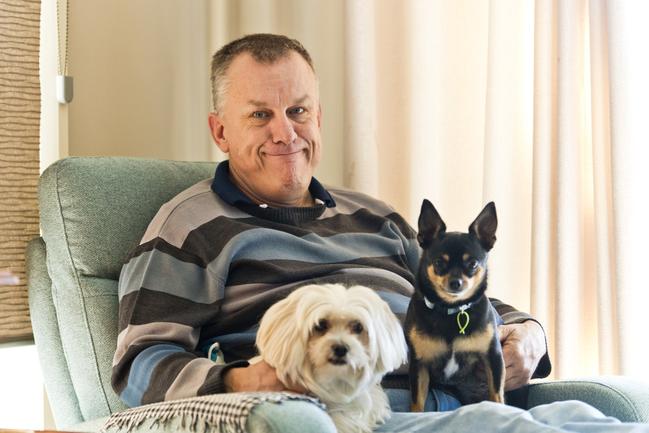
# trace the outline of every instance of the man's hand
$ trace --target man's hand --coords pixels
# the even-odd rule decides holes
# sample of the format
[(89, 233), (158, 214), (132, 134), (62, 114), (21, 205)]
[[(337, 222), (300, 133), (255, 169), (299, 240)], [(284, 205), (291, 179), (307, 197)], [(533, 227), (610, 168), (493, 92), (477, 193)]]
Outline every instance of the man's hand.
[(540, 325), (533, 321), (529, 320), (523, 323), (507, 325), (501, 325), (499, 328), (499, 334), (502, 347), (506, 370), (505, 375), (505, 390), (508, 391), (518, 388), (528, 383), (537, 367), (540, 360), (546, 352), (545, 337), (544, 332)]
[(264, 361), (260, 361), (243, 368), (232, 368), (227, 371), (224, 376), (225, 387), (227, 392), (264, 391), (290, 391), (303, 394), (306, 393), (306, 389), (295, 385), (288, 387), (280, 381), (277, 377), (275, 369)]

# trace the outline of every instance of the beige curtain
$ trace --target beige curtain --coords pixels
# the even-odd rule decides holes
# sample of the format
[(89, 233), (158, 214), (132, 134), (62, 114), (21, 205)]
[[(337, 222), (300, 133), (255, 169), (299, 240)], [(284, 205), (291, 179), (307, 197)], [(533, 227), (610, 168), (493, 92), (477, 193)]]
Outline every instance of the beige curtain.
[[(645, 249), (649, 239), (646, 227), (649, 216), (649, 206), (646, 199), (649, 182), (649, 150), (647, 146), (647, 130), (649, 91), (649, 55), (646, 49), (646, 42), (649, 38), (649, 3), (638, 0), (628, 1), (619, 0), (604, 2), (600, 1), (591, 4), (591, 35), (600, 28), (602, 44), (608, 45), (600, 51), (609, 55), (602, 58), (602, 70), (608, 64), (609, 84), (609, 125), (600, 128), (604, 135), (610, 128), (610, 185), (604, 185), (611, 189), (612, 206), (606, 206), (605, 200), (599, 199), (597, 216), (601, 245), (597, 245), (598, 252), (601, 288), (607, 290), (607, 279), (612, 280), (610, 293), (618, 312), (601, 306), (607, 299), (606, 294), (601, 298), (600, 314), (608, 313), (608, 320), (600, 324), (600, 334), (615, 341), (616, 335), (608, 335), (607, 325), (612, 324), (619, 334), (620, 351), (616, 359), (622, 373), (647, 377), (646, 360), (649, 356), (649, 348), (640, 342), (646, 341), (646, 332), (643, 324), (649, 299), (644, 272), (646, 268), (646, 256)], [(607, 241), (615, 248), (610, 259), (606, 261)], [(598, 143), (597, 151), (606, 156), (604, 143)], [(606, 106), (598, 110), (603, 114), (607, 113)], [(607, 77), (604, 70), (597, 77)], [(607, 346), (602, 346), (600, 352), (607, 350)], [(602, 98), (606, 92), (597, 92)], [(593, 116), (593, 123), (600, 120)]]
[(642, 364), (648, 352), (644, 344), (643, 306), (649, 301), (644, 284), (642, 266), (643, 246), (649, 239), (641, 222), (648, 220), (644, 189), (649, 182), (645, 166), (647, 162), (645, 124), (649, 116), (647, 108), (649, 61), (643, 45), (649, 35), (646, 29), (649, 7), (646, 2), (597, 0), (565, 2), (537, 2), (535, 11), (534, 174), (532, 237), (532, 310), (548, 325), (558, 377), (567, 377), (592, 373), (620, 373), (649, 378)]
[(648, 240), (644, 222), (649, 221), (646, 202), (649, 167), (646, 132), (649, 119), (649, 61), (645, 42), (649, 39), (649, 2), (642, 0), (402, 0), (351, 0), (326, 2), (294, 0), (243, 0), (218, 2), (212, 14), (218, 32), (210, 39), (213, 49), (241, 34), (260, 31), (281, 32), (302, 40), (314, 56), (320, 77), (324, 120), (325, 169), (319, 175), (388, 200), (415, 225), (422, 198), (432, 199), (451, 230), (464, 230), (487, 201), (495, 200), (499, 218), (498, 240), (490, 260), (490, 294), (532, 313), (545, 324), (556, 378), (608, 373), (649, 376), (641, 364), (646, 358), (644, 327), (649, 291), (643, 275)]
[(36, 192), (39, 170), (39, 125), (40, 103), (39, 68), (39, 34), (40, 0), (3, 0), (0, 4), (0, 342), (31, 338), (31, 330), (25, 281), (24, 254), (26, 243), (38, 234), (38, 209)]
[(644, 250), (649, 239), (642, 223), (647, 221), (646, 195), (647, 179), (646, 123), (649, 119), (648, 56), (643, 41), (649, 40), (647, 4), (641, 1), (543, 1), (493, 0), (489, 2), (458, 1), (358, 2), (346, 2), (346, 90), (346, 98), (345, 183), (354, 188), (374, 192), (389, 201), (415, 222), (422, 197), (431, 198), (452, 228), (464, 230), (486, 201), (496, 200), (499, 216), (499, 238), (491, 258), (490, 293), (530, 311), (545, 324), (556, 377), (619, 373), (649, 377), (641, 365), (646, 356), (643, 313), (649, 300), (643, 278)]

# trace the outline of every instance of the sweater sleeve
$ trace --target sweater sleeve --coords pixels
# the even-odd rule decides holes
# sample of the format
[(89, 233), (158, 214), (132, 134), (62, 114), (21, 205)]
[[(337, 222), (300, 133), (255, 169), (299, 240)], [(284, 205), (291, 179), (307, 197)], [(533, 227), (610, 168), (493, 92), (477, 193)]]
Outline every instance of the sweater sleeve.
[(157, 238), (138, 247), (122, 270), (119, 283), (119, 332), (112, 372), (112, 386), (121, 399), (130, 407), (161, 401), (224, 392), (223, 374), (231, 367), (247, 365), (245, 361), (218, 366), (197, 350), (202, 327), (215, 318), (223, 291), (223, 285), (198, 258)]
[[(513, 307), (495, 298), (490, 298), (491, 303), (503, 320), (504, 324), (518, 324), (530, 320), (536, 322), (543, 330), (543, 327), (540, 322), (527, 313), (522, 312), (517, 310)], [(533, 374), (532, 378), (543, 378), (548, 376), (551, 371), (551, 363), (547, 346), (547, 337), (544, 332), (546, 347), (546, 351)]]
[(411, 273), (416, 277), (422, 252), (417, 239), (417, 233), (400, 214), (393, 212), (386, 217), (394, 223), (404, 249), (405, 261)]

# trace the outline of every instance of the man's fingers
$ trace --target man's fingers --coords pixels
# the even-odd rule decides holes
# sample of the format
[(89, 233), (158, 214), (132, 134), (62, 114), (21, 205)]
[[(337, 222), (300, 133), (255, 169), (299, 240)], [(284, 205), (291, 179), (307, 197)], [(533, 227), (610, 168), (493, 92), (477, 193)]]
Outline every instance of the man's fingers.
[(499, 338), (502, 344), (508, 337), (509, 337), (511, 333), (515, 331), (515, 327), (514, 327), (510, 325), (499, 325), (498, 330)]
[(293, 384), (289, 384), (291, 385), (287, 385), (287, 390), (293, 392), (300, 394), (307, 394), (308, 392), (309, 391), (305, 388), (299, 385)]
[(307, 393), (307, 389), (300, 385), (289, 380), (289, 381), (285, 382), (284, 385), (286, 390), (292, 392), (298, 393), (301, 394), (305, 394)]
[(516, 389), (528, 383), (541, 358), (545, 352), (545, 338), (542, 328), (535, 322), (529, 321), (522, 324), (504, 325), (499, 326), (499, 331), (503, 356), (506, 368), (505, 387), (506, 390)]
[(518, 388), (528, 382), (527, 381), (521, 369), (523, 363), (520, 354), (516, 345), (511, 342), (503, 341), (502, 346), (503, 357), (505, 365), (505, 390), (507, 391)]
[(301, 394), (306, 394), (307, 390), (303, 387), (298, 384), (291, 382), (283, 383), (277, 378), (276, 369), (268, 364), (264, 360), (259, 363), (264, 365), (261, 366), (263, 373), (264, 377), (269, 381), (266, 384), (267, 390), (272, 391), (289, 391)]
[(512, 362), (511, 364), (506, 366), (505, 377), (505, 389), (506, 391), (518, 388), (524, 385), (528, 382), (528, 378), (525, 376), (525, 372), (519, 368), (519, 364)]
[(526, 384), (527, 382), (526, 380), (519, 376), (515, 376), (513, 377), (506, 377), (505, 384), (505, 391), (516, 389)]
[(506, 368), (509, 368), (521, 364), (520, 354), (515, 345), (503, 342), (502, 347), (503, 358), (504, 358)]

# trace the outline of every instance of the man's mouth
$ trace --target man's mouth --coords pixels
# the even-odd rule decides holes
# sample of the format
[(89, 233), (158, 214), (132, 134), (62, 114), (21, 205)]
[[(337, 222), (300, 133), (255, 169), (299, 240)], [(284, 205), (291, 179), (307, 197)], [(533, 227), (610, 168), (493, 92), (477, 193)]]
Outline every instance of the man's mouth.
[(269, 152), (265, 152), (265, 155), (268, 156), (289, 156), (298, 154), (302, 152), (303, 150), (304, 149), (300, 149), (295, 151), (289, 152), (277, 152), (273, 153)]

